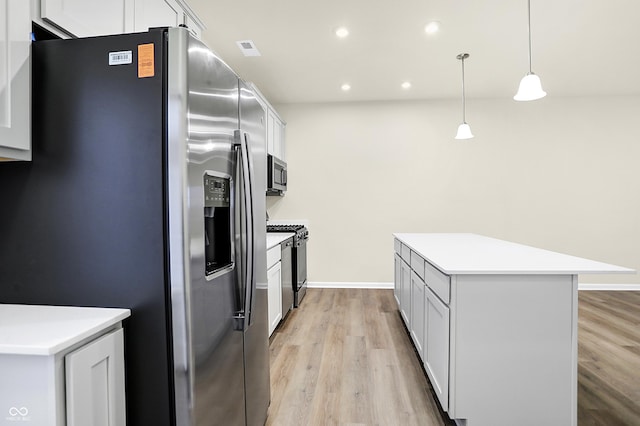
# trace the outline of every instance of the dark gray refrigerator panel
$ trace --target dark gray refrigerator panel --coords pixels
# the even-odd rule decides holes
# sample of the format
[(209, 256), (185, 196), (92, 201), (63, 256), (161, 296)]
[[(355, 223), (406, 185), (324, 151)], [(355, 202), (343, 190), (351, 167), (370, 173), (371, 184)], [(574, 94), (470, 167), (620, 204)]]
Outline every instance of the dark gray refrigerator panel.
[[(167, 309), (168, 289), (167, 241), (165, 106), (165, 35), (161, 30), (142, 34), (84, 39), (41, 41), (32, 44), (32, 92), (33, 162), (0, 164), (0, 234), (0, 303), (17, 303), (132, 308), (132, 317), (125, 322), (127, 417), (129, 425), (173, 425), (174, 415), (170, 313)], [(154, 44), (152, 77), (138, 78), (137, 45)], [(132, 64), (109, 65), (109, 52), (130, 51)]]

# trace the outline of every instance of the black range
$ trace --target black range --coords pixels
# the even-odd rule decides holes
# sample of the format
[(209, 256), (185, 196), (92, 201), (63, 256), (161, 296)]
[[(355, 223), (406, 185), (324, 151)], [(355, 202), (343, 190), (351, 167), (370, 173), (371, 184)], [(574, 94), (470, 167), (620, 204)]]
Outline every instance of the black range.
[(307, 244), (309, 237), (308, 229), (303, 225), (267, 225), (267, 232), (282, 232), (295, 233), (293, 239), (292, 262), (292, 269), (294, 300), (294, 308), (297, 308), (306, 294), (307, 284)]

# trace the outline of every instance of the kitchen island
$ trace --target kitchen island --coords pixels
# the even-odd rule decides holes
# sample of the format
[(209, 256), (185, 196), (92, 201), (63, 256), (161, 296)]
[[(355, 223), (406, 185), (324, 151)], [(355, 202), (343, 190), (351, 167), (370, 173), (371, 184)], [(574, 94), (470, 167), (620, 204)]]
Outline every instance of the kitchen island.
[(617, 273), (634, 273), (634, 270), (473, 234), (420, 234), (394, 233), (395, 263), (394, 291), (400, 312), (443, 410), (460, 425), (470, 426), (529, 425), (577, 425), (577, 362), (578, 274)]

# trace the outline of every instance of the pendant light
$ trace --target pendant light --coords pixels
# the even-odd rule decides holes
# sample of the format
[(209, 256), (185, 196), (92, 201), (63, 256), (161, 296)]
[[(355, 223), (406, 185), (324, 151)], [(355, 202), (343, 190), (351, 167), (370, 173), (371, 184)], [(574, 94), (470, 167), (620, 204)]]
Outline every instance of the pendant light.
[(535, 100), (545, 97), (546, 93), (542, 88), (540, 78), (532, 72), (531, 47), (531, 23), (530, 0), (528, 0), (528, 23), (529, 45), (529, 72), (522, 79), (519, 86), (518, 91), (514, 97), (514, 100), (519, 101), (528, 101)]
[(460, 53), (456, 58), (461, 61), (462, 65), (462, 115), (463, 119), (461, 124), (459, 125), (455, 139), (469, 139), (474, 137), (471, 131), (470, 126), (466, 123), (465, 118), (465, 95), (464, 72), (464, 60), (469, 57), (469, 53)]

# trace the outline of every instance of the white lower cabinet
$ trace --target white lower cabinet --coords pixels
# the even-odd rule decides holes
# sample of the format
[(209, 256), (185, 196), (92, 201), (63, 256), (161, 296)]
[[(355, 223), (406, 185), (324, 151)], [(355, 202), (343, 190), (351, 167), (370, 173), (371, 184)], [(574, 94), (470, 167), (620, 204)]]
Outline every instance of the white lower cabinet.
[(126, 424), (125, 401), (123, 330), (119, 329), (104, 336), (72, 352), (65, 357), (67, 426), (120, 426)]
[(416, 252), (397, 240), (394, 244), (395, 251), (394, 258), (394, 293), (398, 302), (400, 312), (409, 332), (414, 345), (424, 365), (428, 377), (444, 411), (448, 411), (449, 405), (450, 334), (450, 309), (440, 297), (445, 297), (448, 302), (450, 291), (450, 277), (440, 272)]
[(401, 262), (401, 277), (400, 284), (401, 288), (400, 311), (403, 318), (409, 330), (411, 330), (411, 281), (411, 270), (409, 265), (403, 260)]
[(268, 297), (268, 309), (269, 335), (271, 335), (282, 319), (282, 280), (281, 257), (281, 247), (279, 244), (267, 251), (267, 275)]
[(131, 314), (128, 309), (94, 308), (0, 304), (0, 420), (0, 426), (23, 424), (33, 426), (126, 426), (124, 339), (121, 321)]
[(424, 354), (423, 358), (425, 369), (444, 412), (448, 410), (449, 394), (449, 356), (450, 334), (450, 313), (449, 309), (429, 288), (425, 288), (423, 299), (425, 312), (424, 313), (424, 334), (425, 338), (424, 347)]
[(421, 278), (412, 270), (411, 275), (411, 336), (415, 346), (421, 358), (424, 360), (423, 352), (425, 332), (425, 285)]
[(401, 289), (401, 276), (402, 272), (401, 265), (402, 261), (399, 255), (396, 253), (394, 256), (394, 296), (398, 305), (400, 305)]

